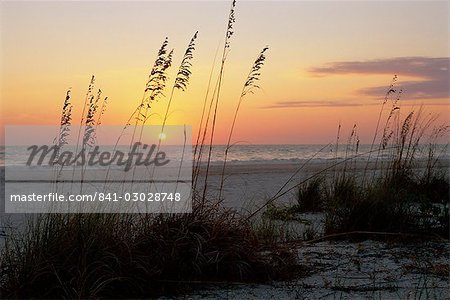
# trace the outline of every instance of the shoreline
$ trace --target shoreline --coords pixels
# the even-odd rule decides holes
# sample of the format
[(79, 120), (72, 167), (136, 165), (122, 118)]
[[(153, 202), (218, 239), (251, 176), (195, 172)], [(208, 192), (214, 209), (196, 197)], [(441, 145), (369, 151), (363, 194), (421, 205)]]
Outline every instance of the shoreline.
[[(259, 198), (266, 198), (272, 196), (285, 185), (285, 190), (312, 176), (319, 175), (329, 176), (335, 173), (339, 174), (346, 167), (346, 174), (354, 174), (358, 177), (363, 175), (366, 170), (369, 174), (373, 174), (382, 170), (386, 167), (386, 161), (371, 162), (363, 161), (348, 161), (346, 162), (331, 160), (316, 159), (311, 161), (305, 160), (298, 162), (285, 161), (281, 162), (268, 161), (247, 163), (249, 162), (227, 162), (224, 175), (224, 205), (228, 207), (243, 208), (242, 202), (252, 203)], [(213, 163), (209, 167), (208, 184), (208, 192), (214, 199), (214, 193), (218, 191), (222, 177), (223, 164)], [(435, 167), (438, 170), (448, 174), (450, 173), (450, 159), (439, 159)], [(203, 163), (200, 168), (197, 190), (203, 189), (204, 183), (202, 183), (205, 177), (206, 167)], [(0, 166), (0, 176), (1, 182), (0, 187), (1, 199), (4, 200), (5, 166)], [(413, 171), (418, 172), (425, 170), (427, 159), (419, 159), (414, 164)], [(282, 202), (289, 199), (283, 196)]]

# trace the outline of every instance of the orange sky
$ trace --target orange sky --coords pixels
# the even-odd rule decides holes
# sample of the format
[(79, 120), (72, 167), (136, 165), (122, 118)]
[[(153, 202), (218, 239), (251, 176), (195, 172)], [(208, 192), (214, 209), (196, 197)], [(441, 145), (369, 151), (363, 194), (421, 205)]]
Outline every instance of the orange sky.
[[(258, 52), (266, 45), (270, 46), (260, 82), (262, 89), (244, 99), (232, 141), (248, 143), (332, 143), (339, 121), (345, 132), (350, 132), (354, 123), (358, 124), (362, 143), (371, 141), (381, 102), (394, 74), (399, 76), (398, 86), (405, 89), (401, 99), (405, 111), (423, 104), (429, 112), (441, 114), (440, 122), (448, 121), (450, 116), (448, 91), (449, 57), (448, 48), (449, 2), (276, 2), (237, 2), (235, 33), (231, 40), (231, 48), (225, 68), (215, 143), (226, 143), (232, 117), (245, 79)], [(169, 37), (169, 45), (175, 49), (174, 66), (169, 72), (169, 87), (173, 84), (176, 69), (190, 37), (197, 29), (199, 33), (192, 69), (193, 73), (187, 92), (176, 92), (168, 124), (191, 124), (196, 134), (208, 80), (216, 48), (222, 46), (229, 6), (229, 2), (84, 2), (17, 2), (1, 2), (1, 91), (2, 127), (6, 124), (58, 124), (60, 111), (66, 90), (72, 88), (75, 122), (79, 119), (91, 74), (97, 77), (97, 88), (101, 88), (110, 100), (103, 124), (123, 125), (140, 102), (146, 80), (157, 51), (165, 36)], [(156, 115), (149, 120), (149, 124), (159, 124), (168, 99), (162, 98), (151, 108)]]

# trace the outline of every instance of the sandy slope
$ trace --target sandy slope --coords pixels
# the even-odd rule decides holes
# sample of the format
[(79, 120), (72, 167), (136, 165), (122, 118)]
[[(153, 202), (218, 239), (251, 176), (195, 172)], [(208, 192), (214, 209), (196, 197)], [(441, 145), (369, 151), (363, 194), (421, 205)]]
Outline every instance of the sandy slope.
[(311, 245), (298, 245), (298, 259), (304, 270), (296, 280), (263, 284), (226, 283), (213, 285), (202, 285), (203, 289), (186, 296), (187, 299), (448, 299), (450, 279), (449, 274), (450, 261), (448, 255), (450, 248), (449, 243), (420, 243), (402, 244), (371, 241), (366, 241), (359, 243), (337, 242), (322, 242)]

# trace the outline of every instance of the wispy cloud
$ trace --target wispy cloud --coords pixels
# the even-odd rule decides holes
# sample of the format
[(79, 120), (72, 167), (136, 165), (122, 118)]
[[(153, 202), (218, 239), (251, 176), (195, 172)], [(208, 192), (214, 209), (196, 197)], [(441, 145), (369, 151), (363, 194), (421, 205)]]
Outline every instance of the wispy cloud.
[(266, 106), (262, 107), (267, 109), (270, 108), (298, 108), (319, 107), (351, 107), (360, 106), (363, 104), (346, 101), (318, 101), (320, 100), (314, 101), (289, 100), (285, 100), (287, 101), (279, 101), (271, 105)]
[[(354, 107), (376, 105), (380, 105), (380, 101), (366, 101), (363, 103), (359, 103), (347, 101), (319, 101), (321, 100), (313, 101), (291, 100), (284, 101), (279, 101), (274, 103), (270, 105), (259, 107), (264, 109), (301, 108), (311, 108), (330, 107), (334, 108), (343, 107)], [(450, 104), (440, 101), (441, 102), (436, 101), (432, 102), (427, 102), (428, 105), (442, 105), (446, 106)], [(415, 105), (414, 103), (410, 103), (411, 105)], [(408, 105), (404, 103), (403, 105)], [(382, 91), (385, 93), (385, 90)]]
[[(318, 76), (324, 76), (338, 74), (385, 74), (391, 76), (396, 74), (400, 77), (405, 76), (418, 78), (414, 81), (407, 81), (401, 82), (401, 87), (405, 93), (405, 99), (437, 99), (449, 97), (449, 75), (450, 57), (399, 57), (397, 58), (379, 59), (375, 60), (359, 61), (331, 62), (325, 65), (309, 69), (309, 73)], [(379, 97), (386, 92), (386, 86), (378, 86), (360, 89), (358, 92), (363, 95), (370, 96)]]

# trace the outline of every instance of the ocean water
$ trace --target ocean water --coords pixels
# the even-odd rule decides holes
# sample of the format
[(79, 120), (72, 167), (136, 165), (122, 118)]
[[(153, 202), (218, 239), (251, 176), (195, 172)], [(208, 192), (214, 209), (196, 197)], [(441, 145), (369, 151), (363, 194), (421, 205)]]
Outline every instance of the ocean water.
[[(353, 156), (357, 159), (364, 160), (369, 158), (370, 145), (359, 145), (357, 152), (354, 145), (347, 147), (347, 145), (339, 145), (337, 149), (335, 145), (306, 144), (302, 145), (292, 145), (286, 144), (284, 145), (234, 145), (228, 150), (227, 162), (233, 164), (285, 163), (290, 163), (301, 162), (306, 160), (317, 161), (342, 159)], [(212, 163), (222, 163), (224, 159), (224, 155), (226, 146), (222, 145), (218, 145), (213, 147), (211, 158)], [(381, 153), (381, 157), (388, 157), (387, 153)], [(207, 157), (207, 149), (204, 154)], [(376, 153), (372, 153), (372, 157)]]
[[(230, 148), (228, 152), (227, 162), (230, 164), (249, 164), (292, 163), (301, 162), (306, 160), (317, 161), (351, 158), (363, 161), (377, 158), (383, 160), (389, 159), (392, 155), (393, 149), (378, 152), (377, 146), (371, 147), (371, 145), (359, 145), (358, 149), (353, 145), (339, 145), (336, 149), (336, 145), (323, 145), (315, 144), (313, 145), (235, 145)], [(0, 166), (5, 166), (22, 165), (27, 161), (29, 153), (21, 147), (0, 146)], [(222, 145), (216, 145), (212, 147), (211, 158), (211, 164), (218, 164), (223, 163), (226, 146)], [(434, 155), (443, 159), (450, 159), (450, 148), (445, 145), (438, 145)], [(429, 151), (429, 145), (419, 145), (414, 157), (421, 159), (427, 159)], [(209, 152), (209, 148), (206, 144), (202, 150), (202, 161), (206, 161)], [(105, 146), (101, 149), (112, 151), (114, 146)], [(118, 149), (126, 152), (128, 147), (124, 146)], [(201, 148), (197, 147), (197, 154)], [(195, 147), (193, 145), (192, 153)]]

